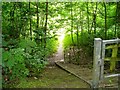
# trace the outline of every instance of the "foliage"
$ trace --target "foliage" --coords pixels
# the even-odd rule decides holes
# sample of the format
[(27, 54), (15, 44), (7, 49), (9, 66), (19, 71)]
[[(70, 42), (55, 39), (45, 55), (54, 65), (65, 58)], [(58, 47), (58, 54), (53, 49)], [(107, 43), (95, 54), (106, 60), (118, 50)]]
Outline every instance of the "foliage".
[(24, 49), (18, 48), (14, 48), (16, 49), (11, 49), (8, 51), (3, 50), (3, 60), (2, 58), (3, 62), (2, 60), (3, 64), (2, 62), (3, 72), (3, 80), (4, 78), (3, 82), (4, 82), (16, 79), (17, 77), (19, 79), (25, 77), (29, 74), (29, 71), (26, 67), (24, 58), (23, 54), (24, 56)]
[(65, 37), (63, 41), (63, 44), (64, 48), (70, 47), (72, 45), (72, 41), (70, 35), (65, 35)]
[(46, 54), (47, 56), (51, 54), (51, 53), (55, 53), (57, 50), (58, 43), (58, 39), (54, 37), (55, 38), (48, 39), (47, 41), (46, 52), (47, 50)]
[(24, 39), (20, 39), (20, 41), (18, 45), (19, 47), (25, 49), (26, 54), (27, 53), (31, 53), (33, 49), (33, 48), (37, 46), (36, 42), (31, 40), (28, 38)]
[[(67, 48), (74, 45), (75, 46), (77, 46), (79, 43), (79, 46), (83, 47), (83, 46), (87, 47), (85, 46), (89, 47), (90, 45), (92, 48), (94, 36), (91, 35), (91, 37), (86, 31), (84, 32), (83, 33), (84, 36), (80, 35), (82, 36), (79, 36), (79, 42), (77, 42), (77, 35), (75, 34), (73, 34), (74, 44), (73, 43), (71, 39), (71, 35), (67, 34), (69, 35), (66, 35), (63, 41), (64, 45), (64, 48)], [(79, 34), (81, 34), (80, 32)]]
[[(2, 83), (7, 82), (13, 80), (17, 78), (21, 79), (22, 78), (26, 76), (38, 76), (39, 74), (43, 69), (47, 63), (47, 56), (56, 51), (55, 45), (57, 45), (57, 41), (54, 39), (56, 38), (48, 40), (46, 49), (44, 49), (44, 47), (40, 45), (38, 47), (35, 41), (31, 41), (31, 40), (27, 38), (28, 39), (20, 39), (19, 43), (18, 44), (18, 48), (14, 48), (9, 50), (10, 51), (4, 51), (9, 49), (7, 49), (3, 50), (3, 72), (4, 82)], [(46, 51), (47, 49), (47, 53)]]
[(28, 53), (25, 54), (25, 62), (28, 69), (29, 67), (29, 69), (32, 75), (33, 74), (35, 74), (31, 76), (35, 76), (39, 75), (39, 74), (43, 68), (44, 68), (47, 63), (46, 59), (44, 55), (45, 55), (45, 51), (42, 50), (44, 49), (38, 47), (34, 48), (34, 49), (32, 54)]
[[(80, 35), (78, 39), (79, 41), (78, 43), (77, 38), (77, 36), (75, 32), (73, 35), (74, 44), (72, 41), (71, 36), (70, 34), (66, 34), (66, 35), (63, 41), (64, 45), (63, 43), (65, 51), (65, 52), (68, 51), (69, 48), (73, 46), (74, 46), (74, 48), (78, 47), (76, 48), (79, 49), (78, 51), (82, 49), (83, 51), (79, 53), (78, 54), (76, 49), (74, 53), (75, 55), (74, 57), (72, 54), (71, 58), (75, 57), (74, 58), (73, 61), (70, 62), (76, 63), (74, 62), (79, 63), (80, 63), (81, 57), (83, 61), (83, 59), (82, 56), (84, 56), (84, 59), (88, 57), (94, 56), (93, 55), (93, 50), (94, 46), (93, 48), (94, 44), (93, 46), (94, 38), (94, 37), (99, 38), (100, 38), (104, 39), (104, 35), (102, 33), (104, 32), (98, 31), (97, 30), (96, 35), (87, 33), (88, 32), (84, 30), (84, 32), (78, 34)], [(111, 39), (114, 38), (114, 32), (113, 34), (112, 30), (109, 29), (108, 31), (108, 35), (107, 39)], [(106, 51), (109, 56), (110, 52)], [(82, 53), (84, 55), (81, 56)], [(75, 59), (76, 56), (76, 61)], [(69, 51), (68, 53), (70, 53)], [(92, 60), (91, 58), (90, 60)]]
[(44, 48), (40, 47), (38, 47), (35, 41), (31, 41), (30, 39), (21, 39), (19, 45), (20, 48), (25, 49), (25, 54), (24, 55), (25, 59), (25, 63), (27, 67), (30, 71), (31, 72), (35, 74), (36, 75), (41, 72), (41, 71), (45, 66), (47, 63), (45, 59), (45, 55), (46, 51), (44, 51)]
[[(10, 79), (18, 77), (24, 77), (30, 73), (34, 73), (34, 75), (38, 75), (43, 69), (47, 63), (47, 57), (56, 52), (58, 44), (58, 41), (56, 37), (58, 35), (57, 32), (62, 28), (64, 28), (66, 32), (64, 42), (63, 40), (65, 50), (72, 47), (77, 48), (76, 50), (83, 50), (84, 52), (85, 53), (80, 55), (85, 56), (84, 54), (87, 53), (88, 57), (92, 56), (93, 50), (93, 42), (94, 38), (110, 39), (115, 38), (120, 38), (120, 23), (118, 18), (120, 18), (120, 2), (114, 3), (108, 2), (110, 3), (101, 3), (93, 2), (95, 3), (87, 2), (48, 2), (50, 3), (42, 2), (2, 2), (2, 29), (3, 43), (2, 48), (4, 49), (3, 54), (3, 65), (4, 77), (7, 75)], [(78, 53), (77, 55), (73, 57), (78, 61), (79, 61), (80, 56)], [(17, 68), (20, 67), (18, 70), (24, 68), (24, 70), (25, 74), (21, 74), (23, 73), (22, 71), (18, 72), (16, 68)], [(10, 74), (11, 71), (15, 73)], [(16, 73), (21, 73), (17, 75)], [(12, 78), (10, 75), (12, 74)], [(73, 54), (75, 53), (74, 51)]]

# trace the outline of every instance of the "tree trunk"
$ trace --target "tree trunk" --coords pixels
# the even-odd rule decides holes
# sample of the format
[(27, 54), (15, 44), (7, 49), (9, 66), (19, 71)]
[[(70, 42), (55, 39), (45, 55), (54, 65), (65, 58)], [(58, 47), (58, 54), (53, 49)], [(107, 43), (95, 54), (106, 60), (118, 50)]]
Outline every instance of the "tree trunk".
[(94, 13), (94, 18), (93, 16), (94, 20), (93, 18), (94, 26), (94, 34), (96, 37), (96, 22), (97, 10), (97, 1), (96, 3), (96, 7)]
[(80, 23), (81, 35), (81, 44), (83, 44), (83, 33), (84, 35), (83, 27), (83, 23), (82, 14), (83, 16), (82, 11), (80, 11)]
[(73, 32), (73, 16), (72, 5), (72, 1), (71, 3), (71, 36), (73, 45), (74, 45)]
[(31, 17), (32, 19), (31, 14), (30, 5), (30, 1), (29, 3), (29, 14), (30, 26), (30, 38), (32, 41), (32, 32), (31, 21)]
[[(11, 20), (11, 28), (13, 32), (15, 30), (14, 25), (14, 10), (15, 9), (11, 10), (10, 14)], [(10, 33), (10, 37), (14, 38), (14, 37), (13, 33)], [(13, 3), (13, 7), (15, 7), (14, 1)], [(11, 31), (10, 30), (10, 32), (11, 32)]]
[(105, 39), (107, 39), (107, 12), (106, 7), (106, 3), (104, 1), (104, 6), (105, 16), (104, 20), (105, 18)]
[(115, 28), (114, 35), (117, 39), (118, 36), (117, 33), (119, 21), (118, 22), (119, 18), (118, 20), (119, 16), (118, 13), (119, 15), (119, 3), (117, 1), (116, 6), (116, 11), (115, 24)]
[(39, 28), (39, 9), (38, 11), (39, 2), (36, 2), (37, 9), (36, 7), (37, 11), (37, 31)]
[(77, 26), (77, 47), (79, 50), (79, 32), (78, 23)]
[(120, 31), (119, 32), (118, 30), (120, 30), (120, 2), (116, 2), (118, 3), (117, 7), (118, 9), (118, 13), (117, 11), (118, 15), (117, 18), (117, 37), (120, 38), (120, 33), (118, 36), (118, 31), (119, 33)]
[(88, 32), (90, 35), (89, 26), (89, 7), (88, 9), (89, 5), (89, 2), (87, 2), (87, 20), (88, 28)]
[(46, 2), (46, 16), (45, 25), (44, 29), (45, 27), (44, 32), (45, 36), (44, 37), (44, 48), (46, 48), (46, 36), (47, 26), (48, 14), (48, 2)]

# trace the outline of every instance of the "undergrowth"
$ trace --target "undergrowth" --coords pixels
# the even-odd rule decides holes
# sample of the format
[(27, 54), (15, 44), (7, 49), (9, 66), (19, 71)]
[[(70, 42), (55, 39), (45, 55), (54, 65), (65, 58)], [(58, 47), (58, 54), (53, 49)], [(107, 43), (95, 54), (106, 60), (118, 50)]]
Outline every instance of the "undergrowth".
[[(2, 78), (3, 83), (3, 87), (9, 87), (8, 84), (16, 83), (14, 82), (22, 79), (26, 77), (34, 77), (32, 76), (38, 77), (39, 75), (47, 64), (48, 64), (47, 59), (48, 56), (53, 53), (57, 50), (57, 40), (54, 38), (48, 39), (46, 45), (47, 45), (45, 49), (43, 46), (43, 45), (38, 44), (33, 40), (31, 40), (27, 38), (25, 39), (22, 38), (18, 41), (20, 42), (9, 42), (5, 40), (4, 41), (3, 47), (4, 47), (2, 51), (3, 51), (2, 58), (3, 56), (2, 63), (2, 70), (3, 80)], [(15, 39), (14, 41), (16, 41)]]

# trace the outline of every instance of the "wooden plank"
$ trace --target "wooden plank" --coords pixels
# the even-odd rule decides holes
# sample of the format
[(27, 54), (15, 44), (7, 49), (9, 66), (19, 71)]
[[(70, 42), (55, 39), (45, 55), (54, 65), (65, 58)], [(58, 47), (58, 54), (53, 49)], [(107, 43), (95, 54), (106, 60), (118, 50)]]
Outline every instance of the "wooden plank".
[(108, 75), (104, 76), (105, 78), (116, 77), (120, 76), (120, 74), (110, 74), (112, 75)]
[(111, 58), (108, 59), (108, 58), (103, 59), (106, 61), (110, 61), (110, 71), (116, 70), (115, 69), (116, 65), (116, 61), (119, 61), (118, 57), (117, 59), (118, 47), (120, 47), (120, 44), (116, 44), (114, 45), (110, 45), (105, 48), (106, 49), (112, 49), (112, 54)]
[(120, 47), (120, 44), (116, 45), (118, 44), (114, 45), (110, 45), (105, 48), (106, 49), (112, 49)]
[(107, 57), (103, 60), (105, 61), (109, 61), (113, 60), (116, 61), (120, 61), (120, 58), (108, 57)]

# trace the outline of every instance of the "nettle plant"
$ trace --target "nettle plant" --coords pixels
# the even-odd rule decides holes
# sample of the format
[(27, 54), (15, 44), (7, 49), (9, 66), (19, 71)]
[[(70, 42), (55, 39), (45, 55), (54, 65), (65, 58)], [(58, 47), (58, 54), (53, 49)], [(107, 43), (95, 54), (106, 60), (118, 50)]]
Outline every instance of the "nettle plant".
[(44, 49), (40, 47), (37, 46), (35, 42), (36, 41), (32, 41), (29, 39), (21, 39), (19, 43), (17, 48), (9, 49), (10, 50), (6, 49), (3, 49), (2, 60), (2, 69), (3, 73), (2, 71), (3, 77), (3, 83), (14, 80), (23, 78), (30, 75), (32, 73), (34, 73), (33, 76), (36, 75), (38, 75), (40, 73), (47, 63), (45, 56), (45, 54), (46, 54)]
[(3, 77), (3, 82), (10, 81), (16, 79), (20, 79), (27, 76), (29, 73), (29, 71), (26, 67), (24, 58), (23, 53), (24, 55), (24, 50), (20, 48), (15, 48), (17, 49), (11, 49), (8, 51), (3, 50), (2, 65), (3, 68), (2, 69), (3, 73), (2, 71)]
[(37, 45), (36, 42), (29, 39), (21, 39), (19, 44), (19, 48), (20, 46), (23, 50), (24, 49), (25, 54), (24, 55), (26, 67), (28, 68), (30, 72), (30, 77), (32, 72), (33, 75), (34, 73), (33, 77), (35, 75), (36, 76), (40, 73), (47, 63), (45, 56), (45, 52), (47, 52), (43, 49), (45, 48), (41, 48), (43, 47)]

